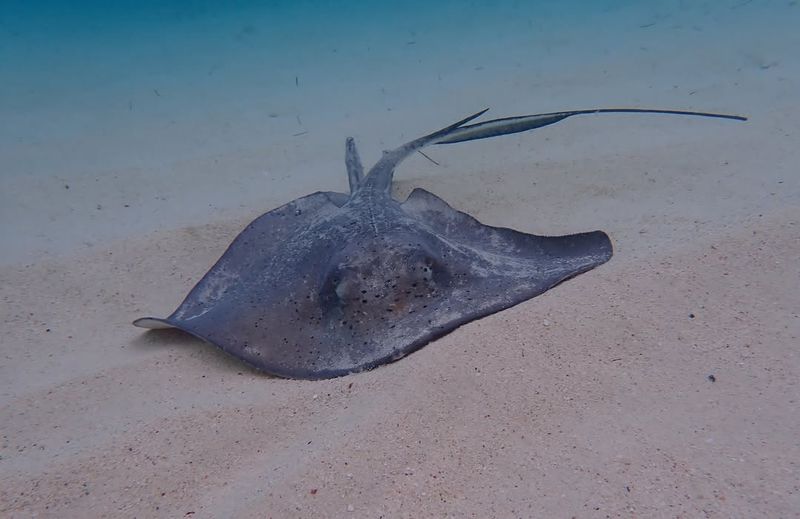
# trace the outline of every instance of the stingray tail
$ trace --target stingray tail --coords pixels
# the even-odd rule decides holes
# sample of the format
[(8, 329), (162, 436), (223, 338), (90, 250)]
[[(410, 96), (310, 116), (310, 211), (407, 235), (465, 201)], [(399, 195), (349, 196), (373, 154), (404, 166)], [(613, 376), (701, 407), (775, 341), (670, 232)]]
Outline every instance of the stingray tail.
[(469, 125), (465, 124), (484, 114), (488, 109), (482, 110), (447, 127), (407, 143), (396, 149), (384, 152), (383, 156), (369, 172), (363, 183), (379, 190), (390, 191), (394, 170), (399, 163), (413, 153), (430, 144), (449, 144), (512, 134), (531, 130), (553, 124), (572, 116), (602, 113), (631, 113), (664, 114), (703, 117), (745, 121), (746, 117), (724, 114), (703, 112), (651, 109), (615, 108), (607, 108), (546, 113), (496, 119)]
[(483, 115), (488, 108), (469, 116), (447, 127), (409, 142), (393, 150), (383, 152), (383, 156), (370, 170), (363, 184), (374, 189), (389, 192), (395, 167), (403, 160), (423, 147), (437, 142), (469, 122)]
[(742, 121), (747, 121), (746, 117), (725, 114), (689, 111), (649, 109), (611, 108), (607, 109), (595, 109), (548, 113), (496, 119), (466, 126), (461, 126), (450, 131), (433, 141), (432, 144), (448, 144), (488, 138), (522, 132), (553, 124), (572, 116), (602, 113), (637, 113), (678, 115), (726, 119)]

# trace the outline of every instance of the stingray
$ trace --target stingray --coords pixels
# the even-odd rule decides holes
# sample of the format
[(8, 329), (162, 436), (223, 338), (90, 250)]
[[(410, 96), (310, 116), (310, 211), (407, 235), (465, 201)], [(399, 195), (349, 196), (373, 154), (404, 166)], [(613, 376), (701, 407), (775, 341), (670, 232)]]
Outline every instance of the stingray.
[(415, 188), (403, 202), (390, 195), (395, 168), (406, 158), (428, 145), (455, 143), (521, 132), (549, 125), (575, 115), (602, 113), (658, 113), (746, 120), (742, 117), (711, 113), (640, 109), (595, 109), (510, 117), (467, 125), (486, 111), (481, 111), (450, 126), (385, 152), (365, 176), (353, 138), (347, 138), (345, 158), (350, 193), (318, 192), (299, 198), (256, 218), (236, 238), (210, 271), (198, 282), (175, 312), (165, 318), (143, 317), (133, 323), (144, 328), (178, 328), (212, 344), (263, 372), (286, 378), (324, 379), (367, 370), (399, 359), (460, 326), (531, 299), (562, 282), (608, 261), (612, 255), (611, 240), (602, 230), (559, 236), (539, 236), (505, 228), (485, 225), (426, 190)]

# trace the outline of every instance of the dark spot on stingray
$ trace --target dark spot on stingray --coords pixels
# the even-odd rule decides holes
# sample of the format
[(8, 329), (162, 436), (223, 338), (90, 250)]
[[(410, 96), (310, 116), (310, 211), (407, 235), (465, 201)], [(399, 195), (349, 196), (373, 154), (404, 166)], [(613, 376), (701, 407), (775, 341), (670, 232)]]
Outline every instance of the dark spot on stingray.
[[(133, 323), (144, 328), (178, 328), (209, 342), (265, 372), (288, 378), (324, 379), (362, 371), (397, 360), (463, 324), (519, 304), (611, 259), (611, 239), (602, 231), (547, 237), (482, 224), (424, 189), (414, 189), (404, 202), (391, 198), (394, 171), (403, 160), (428, 145), (457, 143), (532, 130), (581, 114), (608, 113), (661, 113), (745, 120), (738, 116), (665, 110), (599, 109), (529, 115), (469, 124), (486, 110), (385, 153), (365, 175), (353, 138), (346, 139), (345, 161), (351, 193), (315, 192), (264, 214), (247, 226), (169, 318), (140, 318)], [(393, 308), (374, 307), (391, 285)], [(437, 303), (420, 305), (419, 298), (435, 298)]]

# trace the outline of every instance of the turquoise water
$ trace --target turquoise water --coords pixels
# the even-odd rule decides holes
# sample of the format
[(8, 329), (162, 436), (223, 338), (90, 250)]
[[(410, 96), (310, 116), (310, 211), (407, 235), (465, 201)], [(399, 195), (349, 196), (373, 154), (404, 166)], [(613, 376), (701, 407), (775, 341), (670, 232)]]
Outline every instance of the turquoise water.
[[(344, 136), (356, 135), (366, 158), (375, 158), (379, 150), (488, 106), (499, 116), (601, 106), (648, 106), (726, 111), (780, 110), (770, 103), (790, 97), (796, 82), (799, 9), (795, 1), (618, 1), (598, 2), (227, 2), (76, 2), (5, 2), (0, 21), (0, 61), (4, 75), (0, 87), (0, 156), (2, 160), (2, 235), (16, 242), (15, 260), (33, 252), (60, 252), (106, 240), (250, 211), (312, 188), (341, 188), (346, 179), (327, 165), (340, 158)], [(82, 233), (66, 232), (68, 226), (82, 225)], [(753, 99), (766, 93), (763, 105), (753, 106)], [(84, 195), (63, 192), (68, 183)]]

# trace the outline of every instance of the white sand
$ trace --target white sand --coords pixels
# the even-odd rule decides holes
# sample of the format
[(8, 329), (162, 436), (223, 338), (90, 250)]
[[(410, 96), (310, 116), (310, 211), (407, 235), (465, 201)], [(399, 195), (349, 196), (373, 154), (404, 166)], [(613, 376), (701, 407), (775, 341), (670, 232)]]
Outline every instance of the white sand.
[[(226, 96), (223, 80), (189, 102), (179, 96), (217, 60), (233, 71), (225, 53), (243, 53), (242, 38), (269, 38), (247, 29), (216, 57), (194, 56), (203, 72), (177, 79), (152, 67), (127, 80), (74, 82), (65, 102), (47, 88), (25, 90), (24, 77), (4, 86), (3, 119), (15, 123), (2, 129), (0, 312), (3, 339), (0, 348), (0, 516), (106, 517), (796, 517), (800, 508), (800, 360), (799, 355), (800, 257), (800, 64), (796, 61), (798, 5), (768, 2), (675, 15), (663, 1), (659, 9), (613, 9), (589, 27), (552, 29), (559, 16), (550, 12), (527, 40), (532, 58), (518, 36), (501, 33), (487, 51), (467, 41), (447, 60), (429, 58), (437, 40), (424, 25), (412, 36), (400, 20), (388, 36), (369, 32), (347, 48), (374, 41), (395, 49), (393, 66), (381, 66), (365, 49), (323, 65), (279, 69), (289, 86), (264, 97), (245, 81)], [(399, 169), (397, 195), (423, 186), (485, 222), (546, 235), (604, 229), (616, 244), (612, 261), (510, 310), (471, 323), (398, 362), (364, 374), (317, 383), (267, 378), (198, 341), (176, 332), (143, 334), (129, 322), (144, 314), (169, 314), (251, 217), (309, 191), (345, 188), (343, 137), (354, 134), (368, 163), (380, 152), (489, 104), (498, 115), (618, 105), (729, 111), (752, 116), (748, 123), (661, 117), (606, 116), (572, 119), (535, 133), (430, 150), (440, 168), (417, 156)], [(325, 86), (294, 87), (294, 75), (311, 78), (346, 71)], [(171, 50), (205, 25), (187, 21)], [(236, 35), (247, 19), (220, 22)], [(340, 37), (333, 29), (318, 39), (320, 48)], [(359, 66), (366, 59), (376, 69), (372, 75)]]

